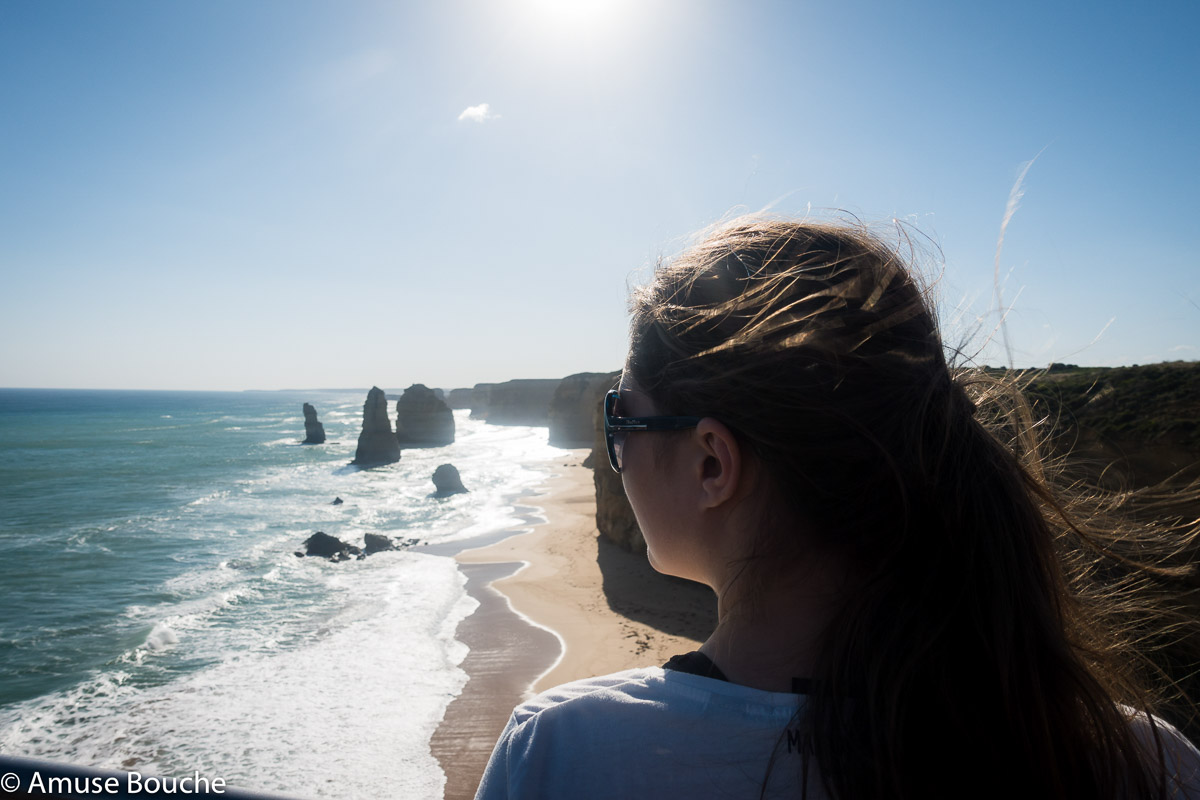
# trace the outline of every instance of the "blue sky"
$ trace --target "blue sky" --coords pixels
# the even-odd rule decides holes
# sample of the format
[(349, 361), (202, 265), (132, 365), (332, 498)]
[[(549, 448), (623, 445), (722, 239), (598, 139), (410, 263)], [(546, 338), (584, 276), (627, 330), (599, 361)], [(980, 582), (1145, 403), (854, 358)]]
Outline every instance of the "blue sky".
[(1007, 359), (999, 340), (982, 345), (999, 317), (992, 287), (996, 242), (1015, 179), (1032, 159), (1000, 259), (1013, 363), (1114, 365), (1200, 358), (1200, 275), (1195, 254), (1200, 206), (1198, 6), (1180, 1), (1145, 10), (1128, 4), (783, 2), (692, 0), (445, 0), (434, 2), (96, 2), (1, 0), (0, 22), (0, 386), (191, 389), (459, 385), (620, 368), (626, 341), (625, 297), (658, 255), (678, 252), (692, 232), (741, 210), (826, 215), (841, 208), (875, 223), (900, 218), (931, 237), (946, 334), (994, 365)]

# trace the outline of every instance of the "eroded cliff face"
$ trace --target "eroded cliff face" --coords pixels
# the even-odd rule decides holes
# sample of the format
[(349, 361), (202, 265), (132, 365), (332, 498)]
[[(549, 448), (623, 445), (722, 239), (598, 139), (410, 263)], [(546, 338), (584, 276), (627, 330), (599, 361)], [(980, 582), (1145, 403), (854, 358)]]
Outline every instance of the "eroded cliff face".
[(487, 415), (489, 404), (490, 391), (497, 384), (489, 383), (478, 383), (471, 390), (470, 419), (487, 419)]
[(323, 444), (326, 440), (326, 435), (322, 423), (319, 422), (315, 408), (310, 404), (306, 402), (302, 407), (305, 423), (305, 427), (306, 437), (302, 444)]
[[(603, 408), (597, 403), (592, 416), (593, 438), (592, 452), (588, 459), (591, 463), (596, 494), (596, 524), (601, 534), (625, 550), (642, 553), (646, 552), (646, 544), (624, 491), (620, 475), (613, 471), (609, 463), (603, 428)], [(613, 377), (614, 383), (620, 373), (614, 373)]]
[(374, 386), (368, 393), (364, 406), (363, 426), (359, 437), (355, 458), (352, 463), (361, 466), (376, 466), (400, 461), (400, 446), (392, 430), (389, 418), (387, 401), (384, 391)]
[(450, 390), (446, 396), (446, 403), (452, 410), (461, 409), (471, 409), (473, 405), (474, 395), (474, 389), (468, 388), (456, 388)]
[(560, 381), (552, 397), (548, 411), (549, 444), (560, 447), (569, 448), (587, 447), (592, 445), (594, 437), (595, 411), (602, 403), (604, 393), (616, 385), (620, 372), (602, 373), (580, 373), (568, 376)]
[(449, 406), (439, 398), (436, 392), (421, 384), (414, 384), (405, 390), (397, 402), (396, 438), (401, 447), (436, 447), (453, 443), (455, 435), (455, 426), (452, 412)]
[(542, 426), (548, 425), (548, 412), (551, 399), (561, 379), (519, 379), (496, 384), (476, 384), (475, 389), (475, 399), (470, 417), (485, 420), (491, 424)]

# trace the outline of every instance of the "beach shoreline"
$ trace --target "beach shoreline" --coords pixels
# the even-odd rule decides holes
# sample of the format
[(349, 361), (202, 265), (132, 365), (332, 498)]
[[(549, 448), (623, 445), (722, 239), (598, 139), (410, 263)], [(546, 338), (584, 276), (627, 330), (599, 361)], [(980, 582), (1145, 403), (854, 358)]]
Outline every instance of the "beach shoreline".
[(581, 465), (589, 450), (574, 450), (535, 493), (521, 498), (522, 505), (535, 506), (541, 518), (527, 517), (533, 524), (495, 543), (459, 552), (455, 557), (467, 579), (467, 590), (481, 606), (460, 623), (456, 637), (471, 650), (461, 666), (469, 677), (461, 693), (450, 703), (430, 745), (446, 776), (445, 799), (472, 798), (490, 753), (514, 706), (531, 695), (564, 682), (641, 666), (660, 665), (673, 655), (695, 649), (708, 634), (715, 619), (715, 600), (708, 588), (655, 574), (642, 554), (624, 552), (599, 535), (595, 522), (595, 498), (592, 470)]

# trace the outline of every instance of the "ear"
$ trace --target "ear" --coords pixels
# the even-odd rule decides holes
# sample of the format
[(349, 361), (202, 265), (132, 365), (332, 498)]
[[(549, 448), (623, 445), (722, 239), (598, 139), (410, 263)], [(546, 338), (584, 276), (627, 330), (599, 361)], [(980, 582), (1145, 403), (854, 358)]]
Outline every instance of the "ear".
[(744, 478), (742, 449), (732, 431), (718, 420), (706, 417), (699, 422), (694, 432), (701, 451), (699, 482), (702, 508), (716, 508), (728, 502), (737, 496)]

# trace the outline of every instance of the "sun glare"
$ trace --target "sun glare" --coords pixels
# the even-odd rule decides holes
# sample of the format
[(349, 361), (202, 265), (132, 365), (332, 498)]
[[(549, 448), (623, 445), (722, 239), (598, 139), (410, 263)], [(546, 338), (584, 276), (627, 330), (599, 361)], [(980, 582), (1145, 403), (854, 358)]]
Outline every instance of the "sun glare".
[(525, 0), (528, 10), (538, 26), (553, 34), (573, 37), (592, 38), (618, 25), (630, 7), (631, 0)]

